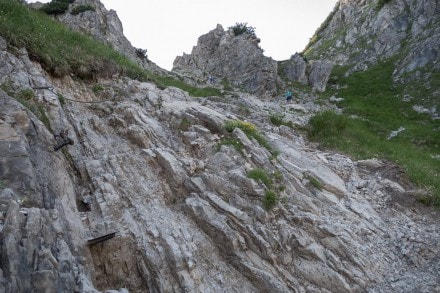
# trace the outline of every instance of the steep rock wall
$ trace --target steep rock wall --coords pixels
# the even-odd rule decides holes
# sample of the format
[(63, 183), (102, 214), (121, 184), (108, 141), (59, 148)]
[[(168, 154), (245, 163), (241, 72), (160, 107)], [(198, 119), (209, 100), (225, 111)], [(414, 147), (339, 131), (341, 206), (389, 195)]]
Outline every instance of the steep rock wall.
[(338, 64), (350, 64), (354, 66), (352, 70), (362, 70), (375, 63), (386, 58), (398, 56), (394, 74), (396, 78), (411, 72), (413, 77), (417, 70), (421, 70), (425, 67), (430, 71), (440, 71), (439, 57), (440, 39), (440, 3), (436, 0), (424, 0), (420, 1), (404, 0), (379, 1), (375, 0), (340, 0), (334, 10), (313, 38), (314, 42), (305, 52), (312, 59), (323, 59), (330, 60)]

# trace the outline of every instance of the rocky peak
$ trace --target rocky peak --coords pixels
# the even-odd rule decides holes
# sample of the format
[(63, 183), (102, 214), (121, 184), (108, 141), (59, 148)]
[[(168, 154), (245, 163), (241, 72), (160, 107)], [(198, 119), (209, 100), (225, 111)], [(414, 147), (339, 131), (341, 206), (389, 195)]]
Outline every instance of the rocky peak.
[(263, 51), (259, 46), (259, 40), (254, 34), (246, 33), (235, 35), (232, 29), (224, 30), (220, 24), (215, 29), (198, 38), (197, 46), (193, 47), (191, 54), (186, 54), (176, 57), (174, 62), (172, 71), (197, 82), (207, 82), (209, 77), (214, 78), (214, 83), (226, 82), (233, 86), (258, 95), (272, 95), (276, 93), (277, 85), (277, 62), (270, 58), (264, 56)]

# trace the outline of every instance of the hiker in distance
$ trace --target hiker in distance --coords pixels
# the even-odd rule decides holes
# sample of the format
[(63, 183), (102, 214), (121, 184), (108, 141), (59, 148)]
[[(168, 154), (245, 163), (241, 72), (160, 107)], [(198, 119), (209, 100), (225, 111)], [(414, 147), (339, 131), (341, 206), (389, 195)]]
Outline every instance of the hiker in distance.
[(289, 89), (285, 94), (287, 104), (288, 102), (289, 104), (292, 100), (293, 95), (291, 91)]
[(209, 75), (208, 78), (208, 83), (210, 84), (214, 84), (214, 80), (215, 81), (213, 76), (211, 75)]

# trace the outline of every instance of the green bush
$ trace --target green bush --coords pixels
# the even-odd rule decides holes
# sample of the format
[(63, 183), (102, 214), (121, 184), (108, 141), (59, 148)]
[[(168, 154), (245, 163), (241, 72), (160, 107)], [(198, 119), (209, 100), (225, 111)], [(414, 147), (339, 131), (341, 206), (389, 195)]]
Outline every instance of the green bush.
[(96, 94), (103, 91), (104, 89), (104, 87), (100, 84), (95, 84), (94, 86), (93, 84), (92, 91)]
[(68, 9), (69, 5), (70, 4), (74, 2), (74, 0), (53, 0), (53, 1), (46, 3), (39, 9), (49, 15), (56, 15), (63, 14)]
[(250, 26), (247, 26), (247, 23), (237, 23), (233, 26), (228, 28), (233, 30), (235, 36), (238, 36), (245, 33), (255, 36), (255, 28)]
[(83, 12), (88, 11), (95, 11), (95, 7), (91, 5), (79, 5), (72, 8), (71, 13), (73, 15), (77, 15)]
[(228, 79), (227, 78), (223, 78), (221, 82), (221, 86), (222, 85), (224, 90), (227, 91), (232, 91), (233, 89)]
[(135, 53), (136, 51), (136, 55), (139, 59), (143, 60), (148, 59), (147, 50), (147, 49), (136, 48)]
[(278, 196), (276, 192), (269, 190), (268, 189), (265, 193), (263, 201), (263, 205), (267, 211), (273, 208), (278, 202)]

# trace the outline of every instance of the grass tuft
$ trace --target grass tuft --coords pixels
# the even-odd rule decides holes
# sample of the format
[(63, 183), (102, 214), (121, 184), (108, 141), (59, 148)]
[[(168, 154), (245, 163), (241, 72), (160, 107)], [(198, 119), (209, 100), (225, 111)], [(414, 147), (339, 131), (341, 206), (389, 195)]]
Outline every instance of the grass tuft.
[(288, 127), (293, 128), (293, 124), (292, 121), (285, 121), (284, 118), (285, 115), (283, 114), (272, 114), (270, 117), (270, 119), (271, 123), (277, 126), (279, 126), (283, 125), (288, 126)]
[(269, 210), (273, 208), (278, 202), (278, 197), (277, 193), (271, 190), (267, 190), (265, 193), (263, 201), (263, 205), (266, 210)]
[(238, 120), (230, 120), (228, 121), (227, 121), (224, 127), (228, 132), (232, 132), (235, 128), (239, 128), (240, 129), (250, 138), (254, 138), (258, 143), (269, 151), (272, 155), (276, 157), (279, 153), (278, 151), (272, 148), (272, 147), (263, 135), (258, 131), (256, 126), (250, 122)]
[(271, 188), (272, 186), (272, 181), (271, 177), (267, 174), (265, 170), (257, 168), (258, 169), (253, 169), (248, 172), (247, 175), (250, 178), (263, 183), (267, 188)]

